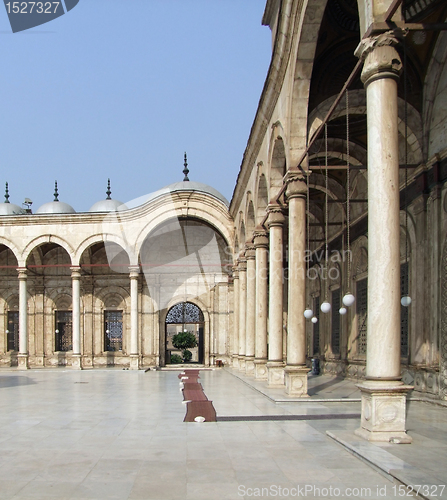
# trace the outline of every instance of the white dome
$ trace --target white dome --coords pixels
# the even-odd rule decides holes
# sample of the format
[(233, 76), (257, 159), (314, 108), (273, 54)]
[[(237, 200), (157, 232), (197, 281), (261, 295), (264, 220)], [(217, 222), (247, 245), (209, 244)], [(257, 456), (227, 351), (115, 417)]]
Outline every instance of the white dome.
[(63, 202), (57, 201), (53, 201), (44, 204), (34, 213), (39, 214), (72, 214), (76, 213), (74, 209), (68, 204)]
[(127, 210), (127, 206), (121, 202), (117, 200), (111, 199), (105, 199), (97, 202), (89, 209), (89, 212), (107, 212)]
[(0, 215), (21, 215), (26, 214), (26, 211), (18, 205), (11, 203), (7, 202), (9, 203), (0, 203)]

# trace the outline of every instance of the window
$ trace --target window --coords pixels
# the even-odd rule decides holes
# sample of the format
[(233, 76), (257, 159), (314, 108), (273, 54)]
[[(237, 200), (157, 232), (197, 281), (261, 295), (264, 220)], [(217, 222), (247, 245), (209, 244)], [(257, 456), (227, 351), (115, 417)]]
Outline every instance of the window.
[(321, 298), (317, 297), (314, 300), (315, 307), (314, 309), (314, 313), (315, 317), (319, 320), (315, 323), (313, 323), (313, 355), (315, 355), (319, 353), (319, 349), (320, 337), (319, 333), (320, 331), (319, 323), (320, 315), (320, 299)]
[(8, 330), (7, 337), (7, 351), (19, 351), (19, 311), (8, 311), (7, 316), (7, 320), (8, 324), (7, 329)]
[(72, 350), (72, 311), (55, 311), (55, 322), (56, 326), (55, 333), (55, 351), (66, 352)]
[(366, 354), (367, 344), (367, 278), (363, 279), (358, 281), (357, 284), (357, 310), (356, 308), (357, 316), (357, 337), (358, 341), (357, 354)]
[(332, 316), (332, 331), (331, 342), (332, 350), (333, 354), (340, 354), (340, 327), (341, 317), (339, 313), (340, 305), (340, 289), (332, 291), (332, 310), (331, 308)]
[(122, 311), (104, 311), (104, 332), (105, 344), (104, 351), (122, 351), (123, 339), (123, 315)]

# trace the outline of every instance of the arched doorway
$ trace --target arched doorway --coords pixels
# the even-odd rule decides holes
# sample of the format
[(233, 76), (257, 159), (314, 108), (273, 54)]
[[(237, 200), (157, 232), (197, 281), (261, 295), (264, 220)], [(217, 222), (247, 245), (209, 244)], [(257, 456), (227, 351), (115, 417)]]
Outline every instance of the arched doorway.
[(189, 302), (183, 302), (177, 304), (170, 308), (167, 314), (165, 322), (165, 363), (169, 365), (171, 358), (171, 354), (176, 354), (181, 355), (181, 351), (174, 348), (172, 344), (172, 337), (179, 332), (186, 331), (192, 332), (196, 336), (197, 342), (197, 347), (189, 349), (193, 355), (191, 362), (194, 363), (203, 364), (204, 360), (204, 316), (200, 308), (194, 304)]

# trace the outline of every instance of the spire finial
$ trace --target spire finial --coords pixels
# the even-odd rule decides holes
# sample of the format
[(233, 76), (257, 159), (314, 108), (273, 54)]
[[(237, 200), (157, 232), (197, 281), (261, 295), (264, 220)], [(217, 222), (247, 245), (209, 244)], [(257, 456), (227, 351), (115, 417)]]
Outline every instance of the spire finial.
[(58, 192), (57, 181), (55, 181), (55, 187), (54, 196), (54, 200), (55, 202), (59, 201), (58, 198)]
[(187, 155), (185, 151), (184, 156), (184, 167), (185, 167), (183, 171), (184, 175), (184, 177), (183, 181), (189, 181), (188, 174), (189, 172), (187, 160)]
[(5, 187), (5, 203), (10, 203), (9, 200), (9, 195), (8, 182), (6, 182)]
[(111, 193), (110, 178), (108, 180), (107, 192), (106, 190), (107, 198), (105, 199), (110, 200), (111, 198)]

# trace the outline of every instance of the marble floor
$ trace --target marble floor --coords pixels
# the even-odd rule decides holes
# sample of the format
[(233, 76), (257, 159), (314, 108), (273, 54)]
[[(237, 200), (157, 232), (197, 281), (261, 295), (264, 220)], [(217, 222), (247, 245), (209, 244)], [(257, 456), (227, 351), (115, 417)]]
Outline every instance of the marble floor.
[[(88, 370), (80, 372), (62, 369), (21, 371), (0, 370), (0, 499), (29, 500), (39, 499), (130, 500), (166, 500), (171, 499), (212, 500), (262, 498), (335, 498), (346, 497), (368, 499), (400, 497), (398, 487), (380, 467), (373, 468), (353, 454), (360, 445), (350, 440), (358, 423), (357, 419), (331, 418), (331, 415), (360, 413), (354, 384), (322, 377), (312, 380), (310, 385), (315, 388), (312, 397), (305, 401), (289, 401), (283, 391), (276, 393), (277, 401), (228, 370), (200, 371), (200, 380), (209, 399), (213, 400), (218, 416), (303, 415), (307, 420), (265, 421), (246, 420), (209, 423), (184, 423), (185, 408), (179, 386), (178, 371), (160, 371)], [(447, 483), (447, 429), (446, 408), (411, 401), (409, 408), (409, 428), (415, 444), (378, 446), (367, 443), (365, 455), (372, 454), (375, 460), (401, 460), (402, 470), (417, 477), (426, 471), (441, 484)], [(338, 398), (351, 401), (324, 402), (335, 393)], [(315, 418), (323, 414), (329, 417), (323, 421)], [(385, 453), (377, 458), (376, 450)], [(328, 429), (339, 441), (327, 434)]]

